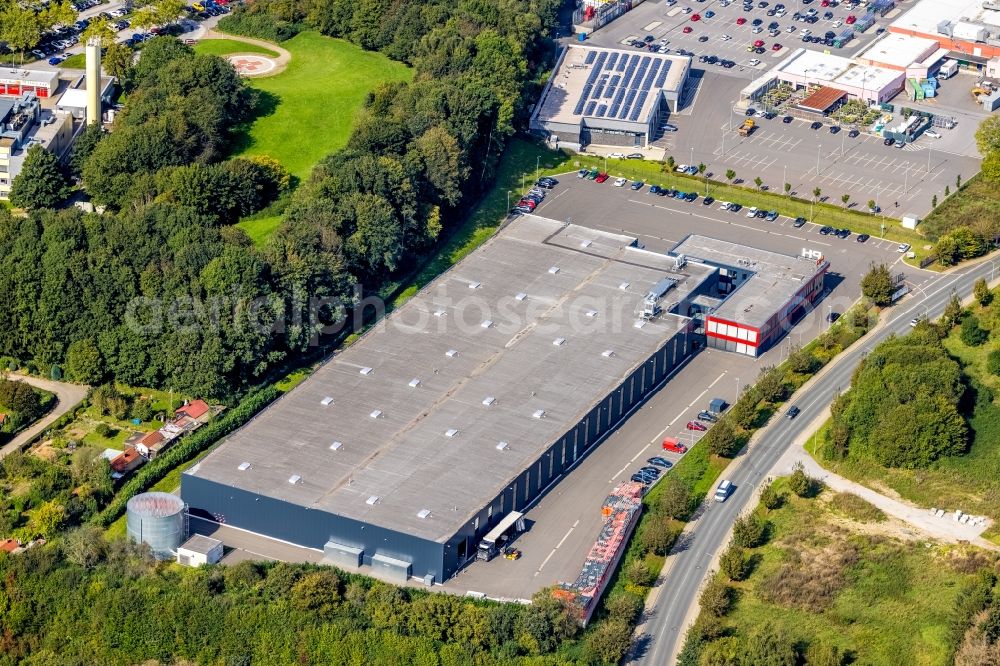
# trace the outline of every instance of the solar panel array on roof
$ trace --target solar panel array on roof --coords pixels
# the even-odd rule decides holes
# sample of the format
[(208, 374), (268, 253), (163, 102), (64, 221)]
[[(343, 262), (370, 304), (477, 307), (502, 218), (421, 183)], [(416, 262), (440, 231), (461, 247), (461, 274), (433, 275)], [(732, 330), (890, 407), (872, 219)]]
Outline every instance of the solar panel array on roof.
[(592, 99), (596, 100), (596, 99), (600, 98), (608, 79), (608, 75), (605, 74), (601, 76), (599, 81), (597, 85), (594, 90), (593, 94)]
[(643, 107), (643, 105), (649, 93), (645, 90), (640, 92), (629, 118), (630, 121), (637, 121), (640, 113)]
[(604, 98), (611, 98), (615, 92), (621, 80), (621, 76), (616, 74), (611, 77), (609, 86), (605, 89), (604, 94)]
[(599, 105), (595, 114), (595, 116), (599, 117), (603, 117), (605, 114), (607, 109), (607, 105), (606, 104), (603, 104)]
[(607, 52), (602, 52), (596, 55), (594, 64), (588, 77), (574, 110), (574, 114), (579, 115), (583, 113), (585, 103), (590, 97), (595, 84), (600, 76), (608, 56)]
[[(607, 62), (606, 69), (609, 71), (613, 69), (615, 65), (620, 54), (616, 52), (610, 55)], [(623, 55), (622, 57), (627, 57)]]
[(584, 114), (589, 116), (593, 114), (596, 103), (595, 101), (589, 101), (586, 106)]
[(671, 61), (663, 61), (662, 65), (663, 65), (659, 75), (656, 81), (655, 86), (658, 88), (662, 87), (664, 84), (671, 65)]
[(593, 63), (597, 54), (595, 51), (591, 51), (586, 54), (585, 64), (589, 65)]
[(662, 61), (658, 60), (654, 60), (642, 84), (641, 90), (645, 91), (649, 91), (658, 71)]

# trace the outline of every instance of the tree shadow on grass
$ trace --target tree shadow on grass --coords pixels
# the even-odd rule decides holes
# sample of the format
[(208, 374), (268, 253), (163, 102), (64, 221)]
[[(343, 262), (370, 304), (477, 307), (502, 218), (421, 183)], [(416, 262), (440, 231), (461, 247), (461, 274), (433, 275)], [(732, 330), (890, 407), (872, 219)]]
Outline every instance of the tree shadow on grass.
[(282, 101), (280, 96), (267, 91), (257, 90), (254, 106), (246, 122), (234, 127), (231, 136), (229, 151), (229, 155), (238, 155), (252, 148), (255, 142), (250, 132), (255, 122), (262, 118), (270, 116), (276, 112)]

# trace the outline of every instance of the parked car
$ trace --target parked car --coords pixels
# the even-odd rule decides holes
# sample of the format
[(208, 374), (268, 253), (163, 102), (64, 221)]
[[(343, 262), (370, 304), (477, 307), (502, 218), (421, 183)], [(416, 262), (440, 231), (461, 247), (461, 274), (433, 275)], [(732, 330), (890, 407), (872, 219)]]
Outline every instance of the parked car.
[(737, 213), (742, 209), (742, 205), (737, 203), (732, 203), (729, 208), (729, 212), (733, 213)]
[(647, 474), (652, 476), (657, 477), (661, 474), (661, 470), (654, 466), (650, 465), (642, 468), (637, 473), (643, 474)]
[(615, 187), (624, 187), (624, 185), (628, 182), (626, 178), (622, 177), (618, 177), (613, 183)]
[(778, 212), (773, 210), (768, 212), (767, 211), (766, 218), (768, 221), (772, 221), (776, 220), (778, 216)]
[(815, 121), (811, 123), (810, 128), (814, 130), (818, 130), (822, 127), (823, 123), (819, 121)]
[(602, 172), (597, 175), (594, 180), (598, 183), (602, 183), (608, 180), (609, 178), (609, 174)]
[(588, 172), (586, 177), (591, 180), (597, 179), (601, 172), (595, 168), (591, 168)]
[(865, 242), (870, 238), (869, 234), (864, 233), (859, 235), (858, 234), (856, 241), (860, 243), (864, 243)]
[(652, 465), (666, 469), (672, 468), (672, 463), (664, 458), (656, 456), (648, 459), (647, 462)]
[(924, 132), (924, 133), (927, 137), (928, 136), (932, 138), (939, 139), (943, 136), (942, 135), (934, 130), (929, 129)]
[(910, 250), (910, 245), (906, 243), (900, 243), (897, 247), (897, 252), (902, 253), (904, 253)]
[(858, 135), (859, 137), (860, 131), (857, 129), (853, 129), (848, 133), (848, 137), (852, 138), (856, 138)]
[(841, 128), (840, 127), (836, 125), (832, 125), (829, 130), (830, 134), (835, 134), (839, 133)]
[(713, 423), (717, 422), (718, 418), (710, 412), (702, 410), (697, 414), (697, 419), (708, 422)]
[(686, 425), (686, 429), (694, 431), (706, 431), (707, 427), (702, 423), (698, 421), (689, 421)]
[(697, 200), (698, 196), (698, 194), (694, 192), (690, 192), (685, 194), (684, 199), (688, 202), (693, 202)]
[(702, 203), (704, 205), (711, 205), (715, 201), (713, 197), (709, 196), (707, 196), (703, 198)]
[(676, 438), (667, 438), (663, 440), (662, 445), (663, 450), (681, 454), (686, 453), (688, 449), (687, 446), (681, 443)]
[(651, 185), (648, 191), (649, 191), (650, 194), (659, 194), (662, 188), (660, 186), (656, 185)]
[(645, 182), (641, 181), (633, 181), (630, 187), (631, 190), (636, 191), (642, 188)]
[(552, 188), (559, 183), (555, 178), (549, 177), (543, 177), (537, 180), (536, 183), (537, 185), (544, 188), (548, 189)]
[(831, 227), (827, 226), (823, 226), (820, 230), (819, 233), (822, 235), (828, 235), (834, 232), (836, 230)]
[(755, 215), (756, 218), (760, 219), (764, 219), (768, 212), (761, 209), (758, 209)]
[(633, 153), (626, 155), (626, 159), (644, 159), (645, 156), (641, 153)]
[(589, 169), (584, 168), (577, 171), (577, 177), (582, 179), (587, 177), (589, 173)]
[(682, 31), (685, 34), (689, 34), (693, 32), (693, 30), (691, 26), (685, 26)]
[(756, 207), (751, 207), (747, 209), (746, 218), (751, 218), (755, 217), (758, 210)]
[(792, 225), (796, 228), (800, 228), (805, 225), (807, 221), (806, 218), (802, 217), (797, 217)]
[(646, 485), (648, 485), (653, 481), (649, 477), (641, 475), (637, 473), (631, 476), (630, 479), (632, 482), (639, 483)]

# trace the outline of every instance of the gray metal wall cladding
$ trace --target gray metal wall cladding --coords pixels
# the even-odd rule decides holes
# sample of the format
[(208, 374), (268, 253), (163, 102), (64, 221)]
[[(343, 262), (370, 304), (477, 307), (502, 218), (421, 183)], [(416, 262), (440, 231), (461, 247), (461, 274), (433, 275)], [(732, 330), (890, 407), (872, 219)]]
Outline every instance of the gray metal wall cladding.
[(181, 494), (190, 507), (193, 515), (205, 517), (246, 530), (322, 551), (328, 541), (363, 549), (363, 563), (370, 566), (373, 555), (381, 554), (413, 563), (413, 575), (422, 576), (431, 572), (440, 580), (443, 574), (442, 561), (443, 544), (437, 543), (316, 509), (312, 509), (189, 475), (183, 475)]
[(323, 551), (328, 542), (363, 549), (363, 564), (371, 565), (376, 553), (412, 563), (411, 575), (420, 578), (432, 573), (438, 581), (450, 578), (475, 555), (478, 542), (503, 516), (513, 510), (522, 510), (559, 476), (606, 436), (619, 421), (690, 354), (692, 337), (688, 330), (681, 330), (598, 404), (581, 421), (554, 444), (444, 544), (433, 542), (326, 512), (259, 495), (189, 475), (182, 476), (182, 496), (195, 515), (203, 515), (236, 527)]

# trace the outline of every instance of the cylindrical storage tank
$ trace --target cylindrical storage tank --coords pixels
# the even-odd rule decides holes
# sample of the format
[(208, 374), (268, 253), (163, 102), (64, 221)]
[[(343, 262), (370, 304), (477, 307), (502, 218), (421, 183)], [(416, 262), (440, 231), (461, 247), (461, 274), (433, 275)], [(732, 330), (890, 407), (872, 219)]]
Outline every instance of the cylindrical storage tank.
[(128, 537), (136, 542), (148, 544), (157, 559), (171, 559), (175, 556), (177, 548), (187, 539), (186, 505), (180, 497), (172, 494), (160, 492), (138, 494), (128, 501), (126, 518)]

